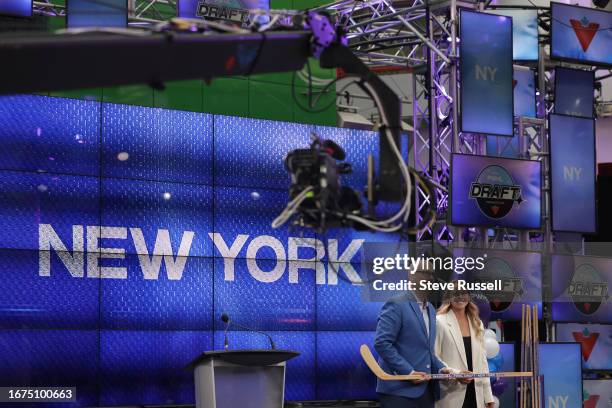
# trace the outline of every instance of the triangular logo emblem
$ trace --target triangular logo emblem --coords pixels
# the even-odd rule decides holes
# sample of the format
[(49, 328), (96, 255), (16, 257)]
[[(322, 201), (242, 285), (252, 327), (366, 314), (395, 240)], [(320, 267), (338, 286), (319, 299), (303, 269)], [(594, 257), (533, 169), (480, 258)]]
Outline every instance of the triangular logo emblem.
[(599, 27), (598, 23), (589, 22), (584, 16), (581, 20), (571, 19), (570, 20), (571, 25), (573, 28), (577, 38), (580, 43), (583, 50), (585, 52), (587, 51)]
[(596, 408), (598, 402), (600, 398), (600, 396), (598, 395), (591, 395), (587, 398), (589, 399), (584, 400), (583, 404), (584, 408)]
[(581, 332), (572, 332), (574, 338), (577, 342), (581, 343), (581, 347), (582, 355), (584, 361), (588, 361), (591, 354), (599, 336), (599, 333), (591, 333), (587, 335)]

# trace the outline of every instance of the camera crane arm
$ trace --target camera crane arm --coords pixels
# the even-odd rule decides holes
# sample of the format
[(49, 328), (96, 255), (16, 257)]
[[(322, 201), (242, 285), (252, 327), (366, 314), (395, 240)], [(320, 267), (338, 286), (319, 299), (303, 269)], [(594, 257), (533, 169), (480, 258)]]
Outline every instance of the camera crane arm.
[[(380, 131), (378, 182), (375, 199), (404, 202), (402, 217), (405, 225), (411, 206), (411, 185), (409, 171), (398, 149), (401, 130), (401, 105), (398, 96), (346, 46), (346, 40), (336, 29), (328, 16), (309, 11), (299, 30), (225, 33), (195, 33), (176, 31), (146, 32), (127, 30), (108, 32), (91, 31), (57, 34), (0, 34), (0, 60), (5, 61), (3, 78), (0, 82), (0, 94), (54, 91), (135, 84), (147, 84), (162, 89), (165, 81), (201, 78), (207, 80), (220, 77), (301, 70), (310, 56), (318, 57), (323, 68), (342, 68), (348, 75), (359, 78), (358, 85), (373, 98), (381, 114), (382, 124)], [(400, 218), (399, 214), (383, 222), (351, 215), (353, 220), (373, 229), (372, 224), (384, 229)]]

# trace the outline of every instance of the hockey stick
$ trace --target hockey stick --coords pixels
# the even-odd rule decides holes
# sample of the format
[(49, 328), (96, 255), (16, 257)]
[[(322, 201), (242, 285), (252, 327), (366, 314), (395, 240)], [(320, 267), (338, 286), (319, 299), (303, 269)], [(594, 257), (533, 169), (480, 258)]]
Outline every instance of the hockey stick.
[[(409, 380), (416, 380), (423, 379), (423, 377), (418, 375), (392, 375), (385, 372), (378, 363), (367, 345), (363, 344), (360, 347), (360, 353), (367, 366), (375, 375), (379, 379), (388, 381)], [(452, 379), (475, 378), (484, 378), (495, 377), (499, 378), (520, 377), (531, 377), (533, 372), (496, 372), (494, 373), (476, 373), (466, 374), (462, 373), (452, 374), (428, 374), (426, 379), (445, 380)]]

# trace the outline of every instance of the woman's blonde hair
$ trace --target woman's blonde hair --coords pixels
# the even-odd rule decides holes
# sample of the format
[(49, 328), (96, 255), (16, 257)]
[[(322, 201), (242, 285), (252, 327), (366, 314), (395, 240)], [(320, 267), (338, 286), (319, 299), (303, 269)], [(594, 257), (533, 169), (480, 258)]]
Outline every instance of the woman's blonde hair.
[[(477, 305), (470, 298), (467, 305), (465, 309), (466, 315), (471, 326), (476, 329), (476, 336), (480, 338), (484, 335), (484, 331), (483, 327), (482, 322), (479, 316), (479, 310)], [(445, 314), (452, 310), (451, 302), (454, 292), (449, 292), (445, 297), (442, 304), (438, 309), (437, 314)]]

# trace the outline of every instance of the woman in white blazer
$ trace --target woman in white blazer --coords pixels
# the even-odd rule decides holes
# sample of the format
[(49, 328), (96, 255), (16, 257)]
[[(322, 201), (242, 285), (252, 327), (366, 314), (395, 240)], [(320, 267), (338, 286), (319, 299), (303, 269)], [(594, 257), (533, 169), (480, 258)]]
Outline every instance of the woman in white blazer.
[[(484, 345), (484, 328), (479, 316), (478, 308), (470, 299), (470, 295), (466, 292), (450, 292), (437, 312), (436, 325), (437, 333), (435, 345), (436, 356), (450, 366), (461, 370), (481, 373), (488, 372), (488, 367)], [(441, 381), (441, 399), (435, 403), (436, 408), (493, 408), (494, 402), (489, 378), (461, 381)]]

